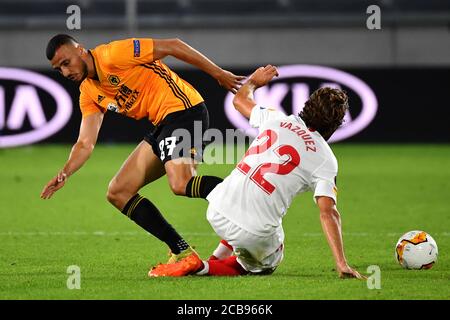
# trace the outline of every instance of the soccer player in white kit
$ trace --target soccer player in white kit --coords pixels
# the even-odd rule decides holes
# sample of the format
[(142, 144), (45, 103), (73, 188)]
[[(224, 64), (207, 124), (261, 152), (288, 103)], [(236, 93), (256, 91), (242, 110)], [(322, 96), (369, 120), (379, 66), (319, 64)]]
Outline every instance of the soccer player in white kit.
[(236, 167), (208, 196), (207, 218), (216, 233), (223, 239), (209, 261), (201, 261), (199, 257), (194, 255), (173, 264), (161, 265), (150, 271), (150, 276), (181, 276), (189, 274), (212, 275), (269, 274), (273, 272), (283, 259), (284, 232), (282, 225), (282, 219), (295, 196), (306, 191), (312, 191), (314, 200), (319, 208), (321, 223), (336, 263), (337, 271), (340, 277), (364, 278), (358, 272), (349, 266), (344, 254), (340, 216), (336, 207), (337, 199), (337, 188), (335, 183), (338, 169), (337, 161), (326, 141), (341, 124), (348, 106), (348, 99), (343, 91), (331, 88), (322, 88), (314, 92), (299, 115), (288, 115), (267, 106), (257, 104), (254, 100), (253, 93), (256, 89), (265, 85), (278, 74), (275, 67), (269, 66), (258, 68), (238, 91), (233, 101), (235, 108), (250, 121), (251, 126), (259, 129), (259, 134)]

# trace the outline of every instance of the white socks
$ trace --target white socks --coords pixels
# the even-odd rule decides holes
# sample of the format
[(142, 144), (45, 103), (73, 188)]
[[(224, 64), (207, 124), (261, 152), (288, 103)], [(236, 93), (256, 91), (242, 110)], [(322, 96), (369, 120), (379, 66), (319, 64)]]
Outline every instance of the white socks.
[[(229, 257), (232, 255), (233, 251), (231, 247), (226, 241), (222, 240), (221, 241), (218, 246), (213, 253), (213, 254), (217, 259), (221, 260)], [(224, 241), (226, 244), (226, 245), (223, 243)]]

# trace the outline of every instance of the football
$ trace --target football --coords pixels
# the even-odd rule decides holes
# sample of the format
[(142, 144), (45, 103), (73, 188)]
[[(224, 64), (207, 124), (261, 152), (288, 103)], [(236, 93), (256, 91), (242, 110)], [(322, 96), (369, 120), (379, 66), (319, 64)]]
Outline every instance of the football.
[(402, 267), (408, 269), (430, 269), (437, 260), (438, 252), (438, 248), (434, 239), (427, 233), (423, 231), (411, 231), (404, 234), (398, 241), (396, 245), (395, 254), (397, 260)]

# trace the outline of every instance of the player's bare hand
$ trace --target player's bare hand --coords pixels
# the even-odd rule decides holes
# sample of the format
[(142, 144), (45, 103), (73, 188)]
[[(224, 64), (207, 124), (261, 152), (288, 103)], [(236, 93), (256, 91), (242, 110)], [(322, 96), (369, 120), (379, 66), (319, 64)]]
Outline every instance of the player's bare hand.
[(367, 277), (363, 275), (362, 275), (357, 271), (353, 269), (349, 266), (346, 263), (345, 265), (339, 266), (337, 266), (337, 270), (340, 278), (355, 278), (364, 280), (368, 278)]
[(242, 82), (245, 78), (245, 76), (242, 76), (236, 75), (230, 72), (222, 69), (218, 76), (216, 76), (217, 81), (218, 81), (221, 86), (235, 94), (240, 87), (242, 86)]
[(258, 68), (250, 77), (249, 80), (250, 81), (258, 88), (267, 85), (274, 77), (279, 75), (276, 67), (271, 65), (266, 65), (268, 66)]
[(63, 172), (59, 172), (58, 175), (51, 179), (44, 187), (41, 193), (40, 197), (43, 199), (50, 199), (53, 195), (53, 194), (64, 186), (67, 178), (67, 175)]

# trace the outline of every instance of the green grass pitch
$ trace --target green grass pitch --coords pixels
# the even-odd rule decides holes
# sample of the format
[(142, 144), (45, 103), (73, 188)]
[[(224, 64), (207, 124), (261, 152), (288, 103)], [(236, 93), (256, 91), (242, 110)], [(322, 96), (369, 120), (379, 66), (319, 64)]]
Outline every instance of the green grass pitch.
[[(67, 158), (71, 146), (37, 146), (0, 150), (0, 299), (243, 299), (450, 299), (450, 212), (448, 198), (450, 194), (450, 145), (363, 145), (337, 144), (332, 146), (340, 165), (338, 178), (339, 194), (338, 207), (342, 216), (346, 254), (350, 264), (366, 275), (369, 265), (378, 265), (381, 271), (381, 289), (369, 290), (364, 280), (340, 280), (334, 270), (334, 262), (321, 230), (318, 212), (313, 203), (311, 193), (303, 194), (294, 201), (284, 221), (286, 236), (285, 259), (273, 275), (264, 277), (248, 276), (229, 278), (223, 277), (147, 278), (149, 266), (167, 260), (167, 249), (165, 245), (146, 233), (107, 203), (105, 196), (108, 183), (134, 146), (128, 145), (99, 145), (86, 165), (49, 201), (40, 200), (39, 195), (43, 186), (57, 171)], [(204, 258), (208, 257), (219, 241), (206, 220), (207, 201), (174, 196), (169, 189), (164, 177), (142, 190), (142, 194), (151, 199), (167, 218)], [(438, 263), (430, 270), (403, 270), (394, 259), (394, 244), (403, 233), (415, 229), (425, 230), (435, 238), (439, 247)], [(69, 290), (66, 285), (68, 277), (67, 268), (72, 265), (80, 266), (81, 273), (81, 290)], [(203, 165), (199, 169), (199, 173), (226, 176), (234, 165)]]

